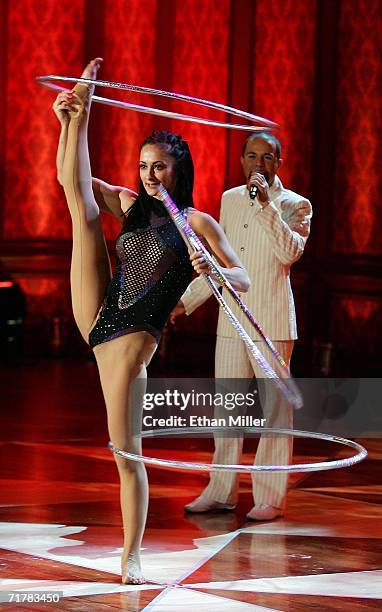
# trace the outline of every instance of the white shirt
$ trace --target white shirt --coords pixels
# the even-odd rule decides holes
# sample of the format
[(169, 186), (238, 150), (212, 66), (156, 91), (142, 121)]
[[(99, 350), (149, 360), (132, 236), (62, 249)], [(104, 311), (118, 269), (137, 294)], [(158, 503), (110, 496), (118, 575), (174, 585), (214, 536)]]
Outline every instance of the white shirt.
[[(225, 232), (230, 243), (239, 256), (251, 279), (251, 288), (242, 298), (267, 335), (273, 340), (292, 340), (297, 338), (296, 320), (294, 302), (290, 282), (290, 266), (301, 257), (309, 234), (312, 209), (310, 202), (298, 194), (284, 188), (277, 175), (270, 188), (270, 204), (263, 209), (258, 199), (251, 200), (245, 184), (222, 193), (220, 223)], [(211, 296), (211, 290), (203, 278), (198, 276), (189, 286), (181, 298), (188, 315)], [(259, 339), (257, 334), (244, 314), (234, 302), (227, 290), (223, 288), (223, 296), (244, 328), (254, 340)], [(239, 337), (224, 312), (220, 309), (217, 334), (226, 337)]]

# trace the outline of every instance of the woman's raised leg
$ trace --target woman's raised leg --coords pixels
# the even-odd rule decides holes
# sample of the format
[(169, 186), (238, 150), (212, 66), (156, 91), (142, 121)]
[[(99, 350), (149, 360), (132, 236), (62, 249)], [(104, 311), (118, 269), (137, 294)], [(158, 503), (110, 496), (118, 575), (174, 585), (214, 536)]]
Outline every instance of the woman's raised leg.
[[(93, 194), (87, 135), (91, 96), (86, 86), (77, 84), (73, 90), (74, 96), (70, 111), (66, 146), (62, 170), (62, 181), (72, 221), (73, 235), (71, 270), (71, 288), (73, 312), (78, 328), (87, 342), (89, 332), (104, 298), (107, 285), (111, 276), (110, 262), (103, 232), (99, 209)], [(85, 69), (83, 75), (88, 78), (95, 78), (99, 67), (99, 60), (93, 60)]]

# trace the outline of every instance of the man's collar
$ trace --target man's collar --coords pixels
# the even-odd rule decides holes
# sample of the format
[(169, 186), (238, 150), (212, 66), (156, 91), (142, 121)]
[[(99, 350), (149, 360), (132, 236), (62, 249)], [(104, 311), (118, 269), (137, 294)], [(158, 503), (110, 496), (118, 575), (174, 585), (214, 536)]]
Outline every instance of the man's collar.
[(280, 178), (276, 175), (275, 174), (274, 180), (272, 184), (269, 189), (270, 190), (270, 194), (272, 199), (276, 198), (279, 194), (279, 193), (283, 188), (282, 182), (281, 182)]

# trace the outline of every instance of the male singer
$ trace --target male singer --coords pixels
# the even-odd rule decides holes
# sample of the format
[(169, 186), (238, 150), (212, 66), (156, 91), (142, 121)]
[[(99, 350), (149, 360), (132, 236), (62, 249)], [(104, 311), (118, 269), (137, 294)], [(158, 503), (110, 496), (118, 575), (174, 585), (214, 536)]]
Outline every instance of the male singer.
[[(312, 209), (309, 201), (296, 193), (284, 188), (276, 173), (282, 163), (280, 142), (275, 136), (266, 132), (259, 132), (250, 135), (244, 143), (241, 158), (246, 184), (224, 192), (222, 197), (220, 222), (231, 244), (239, 255), (251, 278), (251, 287), (245, 297), (245, 302), (288, 365), (289, 366), (295, 340), (297, 336), (294, 302), (290, 282), (290, 266), (301, 257), (309, 234)], [(215, 358), (215, 378), (263, 378), (264, 374), (232, 326), (224, 313), (219, 312)], [(252, 474), (254, 506), (246, 516), (251, 520), (272, 520), (284, 513), (288, 475), (284, 473), (262, 473)], [(203, 512), (235, 509), (238, 490), (238, 473), (212, 472), (209, 484), (199, 497), (185, 506), (187, 512)], [(268, 382), (260, 397), (268, 427), (292, 428), (292, 407), (286, 402), (272, 383)], [(255, 461), (259, 465), (285, 465), (290, 463), (292, 452), (292, 437), (264, 437), (260, 439)], [(191, 283), (172, 314), (172, 321), (183, 312), (189, 314), (210, 296), (211, 290), (200, 276)], [(239, 464), (244, 438), (228, 438), (216, 437), (213, 463)], [(261, 340), (236, 304), (232, 310), (254, 341)], [(268, 351), (265, 356), (274, 368), (274, 360)], [(265, 343), (259, 342), (259, 347), (262, 351)], [(227, 298), (227, 292), (223, 288), (223, 296)]]

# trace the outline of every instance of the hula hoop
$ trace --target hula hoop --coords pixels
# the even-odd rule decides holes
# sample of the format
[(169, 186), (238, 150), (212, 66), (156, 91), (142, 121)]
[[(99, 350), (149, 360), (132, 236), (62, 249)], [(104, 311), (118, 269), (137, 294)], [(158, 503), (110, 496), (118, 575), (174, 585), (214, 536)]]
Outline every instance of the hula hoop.
[(288, 366), (260, 325), (243, 301), (238, 293), (232, 286), (221, 271), (200, 239), (192, 229), (186, 219), (180, 213), (176, 205), (164, 187), (160, 185), (158, 195), (187, 245), (194, 251), (201, 251), (211, 267), (211, 271), (220, 283), (225, 287), (249, 320), (251, 324), (270, 350), (275, 360), (280, 376), (275, 371), (238, 320), (220, 293), (216, 284), (209, 274), (202, 275), (212, 290), (222, 309), (232, 325), (264, 373), (265, 377), (271, 379), (287, 400), (297, 409), (302, 407), (303, 403), (302, 396), (290, 374)]
[(225, 105), (203, 99), (167, 91), (143, 87), (131, 84), (89, 79), (69, 77), (55, 75), (37, 76), (36, 81), (40, 84), (50, 89), (62, 91), (66, 88), (55, 85), (51, 81), (58, 81), (84, 84), (136, 92), (179, 100), (220, 111), (255, 122), (258, 126), (231, 124), (202, 118), (129, 103), (93, 95), (92, 100), (96, 102), (108, 105), (150, 114), (213, 126), (254, 132), (259, 131), (277, 129), (279, 125), (265, 118)]
[[(348, 467), (360, 462), (367, 457), (367, 450), (356, 442), (341, 437), (313, 432), (286, 429), (247, 427), (243, 428), (229, 428), (233, 431), (291, 435), (304, 438), (310, 438), (337, 443), (356, 450), (356, 454), (350, 457), (341, 459), (300, 464), (275, 466), (271, 465), (251, 465), (239, 464), (235, 465), (217, 464), (211, 464), (163, 459), (132, 453), (119, 449), (109, 442), (109, 447), (114, 454), (126, 459), (159, 467), (193, 471), (221, 471), (243, 473), (266, 472), (281, 472), (292, 473), (321, 471)], [(216, 429), (206, 427), (198, 428), (177, 428), (145, 431), (141, 433), (142, 437), (178, 435), (188, 433), (195, 434), (205, 433), (209, 434)]]
[[(217, 286), (209, 276), (203, 275), (230, 321), (267, 377), (271, 378), (286, 398), (297, 408), (302, 407), (302, 398), (293, 380), (289, 376), (289, 370), (285, 362), (250, 311), (240, 297), (217, 267), (207, 250), (185, 220), (180, 218), (180, 212), (162, 185), (160, 192), (161, 199), (179, 231), (186, 242), (194, 250), (202, 250), (218, 280), (225, 286), (265, 343), (271, 351), (282, 374), (280, 379), (239, 322), (220, 294)], [(38, 83), (57, 90), (65, 89), (52, 83), (52, 81), (59, 81), (81, 83), (93, 86), (97, 85), (104, 87), (138, 92), (176, 99), (203, 106), (262, 123), (262, 127), (240, 126), (193, 117), (126, 103), (114, 100), (92, 96), (92, 99), (114, 106), (120, 106), (144, 112), (153, 112), (160, 115), (170, 116), (185, 120), (217, 126), (250, 130), (277, 127), (274, 123), (264, 118), (228, 106), (202, 99), (171, 92), (121, 83), (82, 78), (77, 78), (51, 75), (36, 77)]]

